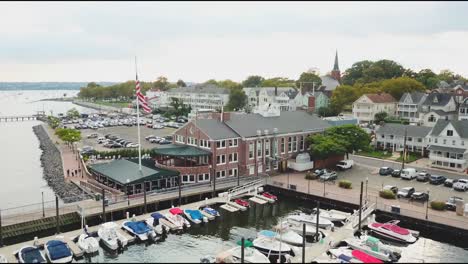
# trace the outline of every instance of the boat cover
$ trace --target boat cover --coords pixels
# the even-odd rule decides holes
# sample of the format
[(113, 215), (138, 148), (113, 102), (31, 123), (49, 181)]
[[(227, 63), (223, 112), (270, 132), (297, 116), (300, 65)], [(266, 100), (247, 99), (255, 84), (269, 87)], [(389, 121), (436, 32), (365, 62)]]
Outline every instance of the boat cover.
[(177, 208), (173, 208), (169, 209), (169, 212), (174, 215), (184, 214), (183, 213), (183, 212), (180, 208), (176, 207)]
[(352, 257), (342, 254), (341, 253), (338, 257), (339, 259), (347, 262), (348, 264), (352, 259)]
[(46, 243), (46, 246), (49, 253), (49, 258), (50, 256), (51, 260), (56, 260), (71, 256), (72, 254), (66, 243), (63, 242), (59, 240), (51, 240)]
[(236, 199), (235, 202), (240, 205), (246, 207), (250, 206), (249, 205), (249, 202), (246, 201), (242, 199)]
[(20, 253), (22, 258), (25, 262), (26, 263), (41, 263), (45, 261), (45, 260), (42, 256), (39, 249), (34, 247), (28, 247), (26, 248), (22, 249)]
[[(244, 247), (251, 247), (253, 246), (253, 242), (249, 240), (244, 240)], [(240, 245), (241, 247), (242, 242), (240, 239), (238, 242), (237, 240), (237, 245)]]
[(216, 216), (218, 212), (214, 209), (209, 207), (205, 207), (203, 210), (209, 214), (212, 215)]
[(199, 210), (185, 210), (190, 216), (190, 217), (195, 220), (199, 219), (197, 220), (202, 220), (203, 217)]
[(391, 231), (401, 235), (407, 235), (411, 233), (406, 229), (398, 226), (394, 224), (386, 223), (385, 224), (379, 223), (373, 223), (372, 226), (377, 228), (381, 227), (383, 228)]
[(264, 236), (273, 238), (277, 236), (277, 233), (269, 230), (261, 230), (259, 233), (259, 234)]
[(156, 212), (152, 214), (151, 213), (151, 217), (155, 219), (156, 220), (158, 220), (162, 218), (166, 218), (160, 213)]
[(149, 228), (147, 224), (141, 221), (137, 221), (139, 222), (126, 222), (125, 225), (126, 226), (130, 228), (134, 233), (139, 235), (147, 233), (152, 230)]
[(364, 262), (365, 263), (383, 263), (382, 261), (363, 252), (358, 250), (352, 250), (352, 254), (355, 258)]

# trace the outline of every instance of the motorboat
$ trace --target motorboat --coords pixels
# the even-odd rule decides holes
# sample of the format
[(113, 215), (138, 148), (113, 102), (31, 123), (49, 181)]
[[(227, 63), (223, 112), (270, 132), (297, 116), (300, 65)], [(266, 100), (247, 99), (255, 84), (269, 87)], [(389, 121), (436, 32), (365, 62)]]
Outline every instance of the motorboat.
[(156, 240), (156, 234), (152, 227), (148, 225), (145, 221), (124, 221), (122, 224), (122, 228), (124, 229), (131, 234), (135, 236), (141, 241), (145, 241), (149, 238), (154, 241)]
[(207, 222), (208, 221), (204, 221), (204, 217), (203, 216), (199, 210), (192, 210), (186, 209), (188, 210), (184, 210), (184, 214), (187, 218), (188, 219), (192, 222), (196, 224), (200, 224), (203, 220), (203, 222)]
[(160, 213), (156, 212), (152, 213), (150, 218), (146, 219), (146, 223), (150, 226), (152, 226), (154, 230), (158, 235), (162, 235), (164, 233), (168, 230), (170, 230), (173, 225), (167, 220), (165, 216)]
[(262, 195), (263, 196), (270, 199), (277, 201), (278, 200), (277, 196), (272, 194), (268, 192), (263, 192)]
[[(220, 253), (216, 257), (216, 263), (241, 263), (241, 249), (240, 245)], [(258, 250), (252, 247), (244, 247), (244, 263), (270, 263), (270, 260), (263, 254)]]
[(190, 224), (188, 220), (186, 219), (181, 215), (175, 215), (168, 213), (164, 215), (169, 222), (175, 226), (175, 230), (183, 230), (185, 226), (186, 227), (189, 228), (190, 226)]
[(302, 245), (303, 241), (303, 237), (293, 231), (289, 230), (284, 230), (279, 233), (273, 231), (267, 230), (261, 230), (258, 234), (258, 236), (262, 236), (266, 237), (275, 238), (280, 241), (293, 245), (297, 246)]
[(398, 226), (399, 220), (393, 220), (385, 223), (381, 223), (372, 221), (368, 224), (368, 228), (373, 232), (381, 236), (385, 239), (389, 239), (389, 240), (401, 243), (406, 243), (410, 244), (417, 241), (417, 237), (415, 237), (416, 233), (412, 233), (411, 230)]
[[(343, 222), (347, 220), (352, 214), (332, 209), (330, 210), (323, 209), (319, 209), (319, 217), (329, 220), (332, 222)], [(317, 210), (316, 208), (312, 210), (313, 214), (316, 214)]]
[(218, 217), (220, 216), (219, 212), (216, 210), (210, 207), (205, 207), (204, 206), (203, 211), (213, 216)]
[(8, 263), (8, 259), (3, 255), (0, 255), (0, 263)]
[(169, 209), (169, 214), (165, 214), (166, 218), (172, 222), (171, 220), (176, 220), (176, 222), (181, 223), (182, 227), (190, 228), (190, 223), (187, 219), (183, 217), (184, 213), (181, 209), (177, 207), (172, 207), (174, 208)]
[[(303, 234), (303, 224), (307, 225), (306, 226), (306, 237), (315, 236), (316, 234), (316, 226), (313, 226), (309, 224), (302, 223), (297, 221), (293, 221), (286, 219), (287, 220), (280, 222), (277, 226), (276, 224), (275, 229), (282, 230), (290, 230), (302, 236)], [(319, 229), (319, 234), (323, 237), (325, 237), (325, 234), (321, 231)]]
[(383, 263), (382, 261), (359, 250), (354, 249), (350, 249), (347, 247), (339, 247), (337, 248), (328, 250), (332, 255), (336, 257), (336, 258), (345, 259), (350, 263)]
[(99, 244), (96, 238), (89, 235), (90, 234), (84, 233), (78, 237), (78, 243), (77, 243), (80, 249), (81, 249), (87, 254), (92, 254), (98, 251), (99, 249)]
[[(287, 216), (287, 219), (290, 220), (308, 224), (315, 226), (317, 223), (317, 218), (316, 214), (311, 214), (309, 215), (301, 212), (301, 213), (294, 214)], [(334, 224), (330, 220), (322, 218), (321, 218), (319, 214), (319, 219), (318, 224), (320, 229), (321, 228), (328, 229), (334, 227)]]
[(245, 207), (250, 207), (250, 203), (248, 201), (241, 199), (235, 199), (234, 202), (239, 205)]
[(270, 259), (270, 261), (275, 262), (279, 259), (283, 262), (286, 262), (290, 257), (295, 255), (292, 249), (287, 244), (270, 237), (261, 236), (253, 240), (253, 247), (258, 250)]
[(44, 247), (45, 249), (46, 255), (50, 262), (53, 263), (68, 263), (72, 262), (73, 258), (73, 255), (67, 243), (64, 242), (60, 240), (51, 240), (46, 242)]
[(19, 263), (47, 263), (46, 259), (44, 255), (38, 247), (32, 246), (23, 246), (18, 252), (18, 257)]
[(102, 224), (100, 228), (98, 230), (98, 236), (104, 245), (109, 249), (113, 251), (115, 251), (119, 249), (120, 248), (124, 248), (128, 243), (128, 239), (124, 236), (118, 232), (118, 225), (113, 222), (107, 222)]
[(383, 244), (380, 240), (374, 237), (370, 236), (365, 236), (360, 239), (356, 238), (350, 238), (343, 241), (350, 247), (359, 250), (365, 253), (381, 260), (385, 262), (396, 262), (401, 256), (401, 250), (397, 248), (387, 245)]

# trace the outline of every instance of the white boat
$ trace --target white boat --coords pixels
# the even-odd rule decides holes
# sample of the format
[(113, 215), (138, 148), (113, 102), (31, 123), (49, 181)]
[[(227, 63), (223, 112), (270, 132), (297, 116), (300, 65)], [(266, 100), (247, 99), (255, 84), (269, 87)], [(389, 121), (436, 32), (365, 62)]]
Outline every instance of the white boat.
[(184, 212), (185, 217), (195, 224), (199, 224), (203, 221), (205, 222), (203, 218), (204, 218), (200, 211), (198, 210), (188, 210), (187, 208)]
[(148, 225), (151, 226), (158, 235), (161, 235), (172, 228), (173, 228), (173, 226), (166, 218), (166, 217), (161, 214), (157, 212), (151, 214), (151, 217), (145, 220)]
[(261, 230), (258, 234), (259, 237), (262, 236), (266, 237), (275, 238), (280, 241), (284, 242), (291, 245), (302, 245), (303, 241), (303, 237), (296, 233), (290, 230), (283, 230), (279, 233), (268, 230)]
[(153, 241), (155, 241), (157, 236), (155, 232), (152, 227), (148, 225), (145, 221), (124, 221), (122, 224), (122, 228), (139, 239), (141, 241), (145, 241), (149, 239)]
[[(293, 231), (302, 236), (303, 234), (303, 223), (296, 221), (288, 219), (285, 220), (275, 226), (275, 229), (284, 230), (289, 230)], [(305, 224), (306, 226), (306, 236), (315, 236), (316, 232), (316, 226), (313, 226), (309, 224)], [(319, 234), (323, 235), (324, 237), (323, 232), (319, 230)]]
[(190, 223), (187, 219), (183, 217), (184, 213), (184, 211), (177, 207), (172, 207), (174, 208), (169, 209), (169, 214), (166, 214), (166, 218), (170, 219), (169, 218), (168, 215), (174, 215), (178, 222), (182, 222), (184, 224), (181, 226), (185, 226), (186, 228), (190, 228)]
[[(18, 252), (18, 257), (19, 263), (47, 263), (46, 258), (39, 248), (34, 246), (23, 246)], [(8, 262), (3, 262), (6, 263)]]
[(380, 240), (374, 237), (370, 236), (364, 236), (360, 238), (362, 239), (354, 238), (344, 239), (348, 246), (354, 249), (357, 249), (367, 254), (386, 262), (396, 262), (401, 256), (401, 250), (397, 248), (387, 245), (383, 244)]
[(410, 244), (417, 241), (417, 237), (415, 237), (416, 233), (411, 232), (411, 230), (398, 226), (399, 220), (393, 220), (385, 223), (381, 223), (377, 222), (371, 220), (369, 224), (368, 223), (368, 228), (373, 232), (381, 236), (386, 239), (387, 239), (401, 243), (406, 243)]
[[(225, 251), (220, 253), (216, 256), (216, 262), (219, 263), (241, 263), (241, 248), (242, 247), (238, 246)], [(245, 247), (244, 250), (244, 263), (270, 263), (270, 260), (266, 256), (256, 249), (252, 247)]]
[(118, 231), (118, 225), (113, 222), (105, 222), (107, 223), (102, 224), (100, 228), (98, 230), (98, 235), (100, 239), (107, 248), (113, 251), (115, 251), (126, 246), (128, 244), (128, 240), (125, 236), (121, 235)]
[(85, 253), (90, 254), (92, 254), (98, 251), (99, 247), (99, 244), (96, 238), (93, 237), (88, 235), (84, 233), (80, 235), (78, 239), (78, 243), (77, 243), (80, 249), (82, 249)]
[[(317, 222), (317, 216), (314, 214), (297, 213), (299, 214), (295, 214), (287, 216), (287, 219), (292, 220), (297, 222), (309, 224), (315, 226)], [(330, 220), (322, 218), (321, 218), (319, 214), (319, 223), (318, 221), (319, 228), (329, 229), (335, 226), (334, 225)]]
[[(349, 213), (348, 213), (332, 209), (331, 210), (321, 209), (319, 211), (319, 217), (322, 218), (327, 219), (333, 222), (343, 222), (353, 214)], [(314, 209), (313, 212), (314, 215), (318, 209)]]
[(281, 256), (281, 262), (286, 262), (286, 260), (295, 255), (290, 246), (277, 240), (273, 238), (265, 237), (261, 236), (253, 240), (253, 247), (258, 250), (266, 256), (273, 262), (276, 262)]
[(8, 263), (8, 262), (7, 258), (3, 255), (0, 255), (0, 263)]
[(47, 258), (48, 258), (51, 263), (68, 263), (72, 262), (73, 258), (73, 255), (67, 243), (64, 242), (60, 240), (51, 240), (46, 242), (44, 246)]
[(190, 224), (188, 220), (184, 218), (180, 215), (174, 215), (169, 213), (164, 215), (169, 222), (176, 226), (176, 230), (181, 230), (185, 227), (183, 226), (190, 227)]

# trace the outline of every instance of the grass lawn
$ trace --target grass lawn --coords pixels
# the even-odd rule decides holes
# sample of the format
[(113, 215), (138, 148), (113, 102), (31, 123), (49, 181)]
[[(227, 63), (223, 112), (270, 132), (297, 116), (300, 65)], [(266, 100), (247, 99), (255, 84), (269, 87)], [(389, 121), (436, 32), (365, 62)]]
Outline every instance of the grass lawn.
[(368, 151), (362, 151), (355, 153), (358, 155), (383, 159), (388, 158), (392, 156), (392, 153), (388, 151), (376, 150), (372, 150)]
[[(409, 153), (407, 157), (405, 162), (408, 163), (413, 162), (423, 157), (420, 156), (420, 155), (412, 153)], [(400, 156), (396, 161), (402, 162), (402, 157)]]

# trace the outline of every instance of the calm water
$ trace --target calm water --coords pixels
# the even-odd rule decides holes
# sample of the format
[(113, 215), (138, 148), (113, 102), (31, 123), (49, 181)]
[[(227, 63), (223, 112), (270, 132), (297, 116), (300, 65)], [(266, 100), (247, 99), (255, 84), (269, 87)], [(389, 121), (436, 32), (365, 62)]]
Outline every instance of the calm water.
[[(32, 127), (40, 123), (39, 121), (26, 121), (22, 122), (0, 122), (0, 153), (2, 185), (2, 190), (0, 193), (0, 209), (9, 208), (28, 204), (41, 202), (41, 192), (44, 192), (45, 200), (53, 200), (54, 196), (52, 191), (42, 177), (43, 173), (40, 161), (41, 150), (39, 148), (39, 141), (32, 131)], [(70, 108), (75, 107), (81, 112), (89, 112), (93, 110), (80, 107), (68, 102), (36, 101), (41, 99), (63, 97), (64, 93), (68, 97), (76, 95), (78, 91), (57, 91), (0, 91), (0, 116), (17, 115), (27, 115), (34, 114), (38, 111), (44, 111), (48, 114), (66, 113)]]
[[(249, 238), (255, 238), (258, 231), (265, 229), (270, 229), (278, 223), (280, 218), (285, 216), (296, 209), (310, 207), (305, 202), (280, 197), (280, 201), (276, 204), (256, 205), (245, 212), (229, 213), (220, 208), (221, 218), (203, 225), (193, 226), (186, 233), (179, 235), (170, 233), (165, 240), (156, 244), (138, 244), (130, 245), (126, 251), (118, 255), (112, 255), (101, 249), (99, 255), (89, 258), (78, 260), (82, 263), (87, 262), (181, 262), (199, 262), (200, 258), (207, 255), (215, 255), (220, 252), (235, 246), (242, 237)], [(443, 243), (421, 237), (415, 244), (403, 248), (401, 262), (448, 262), (466, 262), (468, 258), (468, 251)]]

